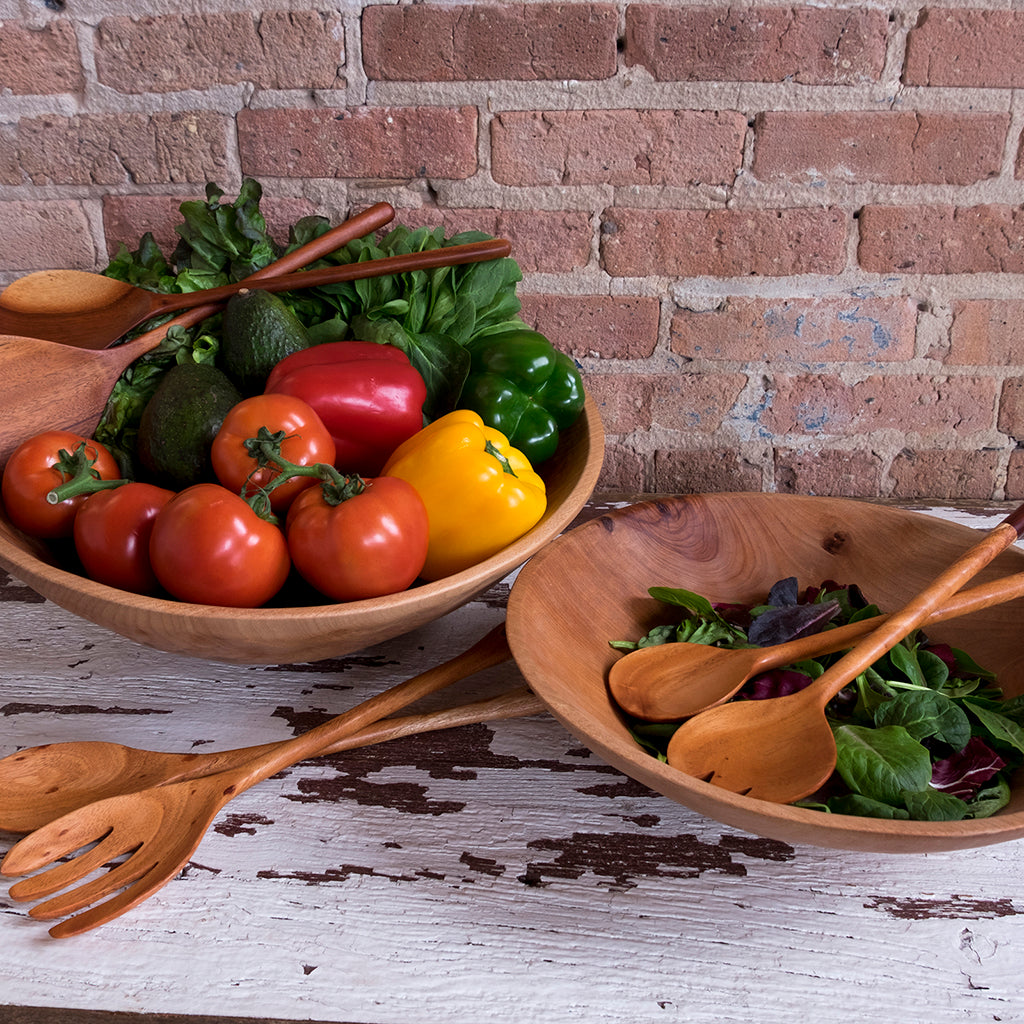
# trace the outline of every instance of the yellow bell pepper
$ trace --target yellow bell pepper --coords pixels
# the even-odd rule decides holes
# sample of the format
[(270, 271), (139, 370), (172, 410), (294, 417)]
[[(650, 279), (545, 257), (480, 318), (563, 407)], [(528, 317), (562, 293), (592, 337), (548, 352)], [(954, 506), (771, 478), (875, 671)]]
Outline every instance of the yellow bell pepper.
[(430, 582), (462, 571), (497, 553), (531, 529), (543, 516), (547, 503), (545, 483), (522, 453), (511, 446), (504, 434), (485, 425), (480, 416), (469, 410), (457, 410), (439, 418), (401, 444), (389, 458), (380, 475), (403, 478), (417, 490), (426, 507), (429, 521), (428, 554), (421, 577)]

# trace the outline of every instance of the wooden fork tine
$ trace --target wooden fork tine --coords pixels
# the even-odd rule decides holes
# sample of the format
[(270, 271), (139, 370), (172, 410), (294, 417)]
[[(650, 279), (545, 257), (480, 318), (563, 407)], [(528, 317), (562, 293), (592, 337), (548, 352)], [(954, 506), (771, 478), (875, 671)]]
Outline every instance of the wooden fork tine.
[(185, 862), (158, 862), (151, 865), (145, 874), (128, 887), (110, 899), (72, 917), (67, 918), (49, 929), (49, 934), (55, 938), (71, 937), (95, 928), (112, 920), (130, 910), (148, 898), (173, 879), (187, 862), (187, 857)]
[(140, 849), (106, 873), (34, 906), (29, 911), (29, 916), (43, 920), (50, 920), (68, 915), (83, 909), (141, 879), (157, 864)]
[(109, 916), (97, 920), (97, 924), (123, 913), (171, 880), (185, 867), (206, 833), (204, 829), (189, 842), (184, 842), (165, 850), (162, 855), (154, 857), (150, 849), (151, 839), (144, 839), (127, 859), (105, 874), (30, 909), (29, 915), (39, 919), (52, 919), (74, 913), (119, 890), (133, 893), (132, 899), (121, 900), (121, 894), (95, 908), (105, 907), (120, 908), (106, 911)]
[(20, 903), (48, 896), (64, 889), (102, 867), (116, 858), (137, 848), (139, 844), (137, 837), (127, 845), (111, 834), (96, 846), (54, 866), (41, 873), (24, 879), (12, 885), (9, 890), (10, 897)]
[(22, 875), (30, 873), (57, 861), (92, 843), (103, 841), (110, 835), (111, 827), (109, 822), (100, 823), (96, 821), (77, 822), (78, 828), (70, 828), (61, 817), (37, 830), (16, 843), (7, 853), (0, 865), (0, 875)]

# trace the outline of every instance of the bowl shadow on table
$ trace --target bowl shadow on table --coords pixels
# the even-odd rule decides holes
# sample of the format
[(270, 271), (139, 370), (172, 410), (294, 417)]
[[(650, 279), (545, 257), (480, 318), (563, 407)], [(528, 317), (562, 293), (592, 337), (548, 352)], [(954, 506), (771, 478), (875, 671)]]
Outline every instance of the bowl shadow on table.
[(557, 453), (539, 469), (549, 490), (545, 515), (528, 533), (495, 555), (470, 568), (435, 582), (420, 584), (398, 594), (360, 601), (327, 604), (308, 591), (302, 604), (282, 605), (284, 599), (257, 609), (237, 609), (190, 604), (159, 596), (140, 596), (99, 584), (76, 572), (68, 553), (17, 531), (0, 509), (0, 567), (61, 607), (85, 619), (154, 649), (224, 662), (256, 665), (304, 662), (340, 657), (410, 632), (460, 607), (514, 570), (570, 525), (594, 491), (603, 461), (605, 436), (594, 399), (588, 397), (582, 416), (563, 435)]
[[(689, 776), (650, 756), (635, 743), (607, 690), (607, 671), (622, 654), (608, 646), (612, 639), (636, 639), (668, 615), (647, 593), (650, 586), (684, 587), (718, 601), (744, 602), (762, 599), (776, 580), (796, 575), (801, 587), (828, 580), (859, 585), (867, 598), (885, 611), (895, 611), (980, 538), (977, 530), (927, 515), (846, 499), (748, 493), (672, 497), (643, 502), (610, 512), (567, 533), (542, 549), (521, 571), (510, 593), (507, 626), (513, 654), (528, 683), (567, 730), (612, 765), (660, 793), (702, 814), (743, 831), (796, 844), (893, 853), (922, 853), (975, 847), (1024, 837), (1024, 788), (1017, 788), (1010, 805), (992, 818), (952, 822), (897, 821), (831, 814), (747, 798)], [(929, 635), (963, 649), (996, 674), (1007, 697), (1024, 693), (1023, 598), (929, 628)], [(1024, 570), (1024, 551), (1013, 547), (975, 577), (974, 583)]]

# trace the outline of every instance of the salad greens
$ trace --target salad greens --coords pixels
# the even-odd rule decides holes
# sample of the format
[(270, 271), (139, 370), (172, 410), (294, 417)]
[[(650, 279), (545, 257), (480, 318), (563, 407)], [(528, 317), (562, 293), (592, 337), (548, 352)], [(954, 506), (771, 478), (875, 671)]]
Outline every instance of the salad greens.
[[(837, 744), (837, 766), (832, 778), (822, 791), (799, 805), (836, 813), (888, 818), (942, 821), (988, 817), (1009, 802), (1011, 775), (1024, 764), (1024, 698), (1003, 699), (994, 677), (962, 651), (930, 640), (922, 630), (916, 630), (844, 688), (825, 709)], [(855, 586), (828, 581), (800, 592), (795, 576), (776, 583), (763, 603), (752, 605), (720, 604), (684, 589), (651, 587), (651, 596), (684, 612), (679, 623), (657, 626), (638, 640), (614, 640), (610, 645), (621, 650), (681, 641), (730, 648), (768, 646), (879, 614)], [(734, 699), (763, 699), (793, 693), (807, 686), (843, 654), (839, 653), (772, 670), (748, 681)], [(665, 761), (668, 742), (680, 723), (651, 723), (627, 717), (633, 736), (646, 751)]]
[[(454, 409), (470, 369), (469, 342), (483, 335), (525, 325), (517, 316), (520, 306), (515, 287), (523, 275), (514, 259), (504, 259), (427, 270), (278, 294), (300, 319), (315, 343), (353, 338), (394, 345), (406, 353), (427, 384), (426, 417), (430, 421)], [(321, 216), (304, 217), (290, 226), (287, 246), (282, 250), (270, 237), (260, 207), (262, 188), (256, 180), (246, 178), (235, 201), (224, 202), (222, 189), (209, 182), (205, 199), (181, 204), (183, 223), (176, 227), (180, 240), (168, 258), (147, 232), (133, 252), (122, 244), (104, 272), (108, 276), (159, 292), (186, 292), (238, 281), (325, 232), (332, 226)], [(141, 413), (166, 370), (180, 361), (219, 362), (220, 313), (191, 328), (172, 327), (163, 343), (129, 368), (115, 386), (96, 435), (128, 466)], [(379, 241), (371, 237), (354, 241), (310, 266), (336, 265), (487, 239), (488, 235), (470, 230), (446, 238), (443, 227), (414, 229), (398, 224)], [(142, 325), (134, 334), (150, 330), (166, 320), (166, 316)]]

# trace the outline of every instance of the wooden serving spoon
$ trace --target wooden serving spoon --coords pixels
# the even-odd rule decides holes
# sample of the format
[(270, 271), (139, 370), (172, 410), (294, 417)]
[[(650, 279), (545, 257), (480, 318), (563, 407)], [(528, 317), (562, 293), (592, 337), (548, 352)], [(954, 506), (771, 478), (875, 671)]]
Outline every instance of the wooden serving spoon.
[[(609, 691), (621, 709), (634, 717), (654, 722), (678, 721), (730, 700), (753, 676), (808, 658), (843, 651), (889, 620), (889, 615), (880, 615), (776, 645), (735, 649), (725, 649), (697, 643), (675, 642), (637, 649), (625, 655), (611, 667), (608, 679)], [(957, 593), (927, 617), (925, 626), (979, 611), (1024, 595), (1024, 573), (1019, 573)], [(0, 792), (4, 779), (0, 773)]]
[[(91, 437), (117, 379), (131, 363), (158, 345), (161, 339), (151, 332), (120, 346), (100, 351), (91, 351), (28, 337), (0, 336), (0, 406), (5, 414), (0, 424), (0, 464), (4, 463), (20, 441), (46, 429), (65, 429)], [(361, 279), (434, 267), (487, 260), (509, 255), (510, 244), (501, 238), (488, 241), (422, 251), (305, 272), (317, 276), (319, 282)]]
[[(0, 335), (16, 335), (61, 343), (84, 349), (104, 349), (139, 324), (162, 314), (224, 302), (234, 294), (257, 286), (247, 280), (187, 293), (158, 293), (96, 274), (72, 270), (41, 271), (13, 283), (0, 296)], [(316, 269), (260, 279), (258, 288), (275, 292), (315, 287), (360, 278), (492, 259), (510, 255), (509, 242), (498, 239), (438, 248), (417, 253)], [(50, 308), (30, 310), (16, 307), (19, 293), (9, 294), (21, 284), (28, 284), (36, 296), (49, 290), (55, 297)], [(74, 308), (60, 309), (61, 295), (70, 303), (74, 293), (88, 297)]]
[[(160, 785), (99, 800), (65, 814), (23, 838), (10, 849), (0, 865), (0, 874), (23, 875), (58, 861), (55, 866), (11, 886), (10, 897), (20, 901), (53, 896), (30, 910), (30, 916), (47, 920), (89, 909), (50, 928), (54, 938), (75, 935), (109, 921), (146, 899), (174, 877), (189, 860), (215, 816), (234, 796), (297, 762), (320, 755), (364, 727), (474, 672), (503, 662), (510, 656), (503, 623), (458, 657), (364, 701), (348, 711), (296, 737), (279, 743), (240, 765), (197, 778)], [(56, 896), (52, 895), (82, 880), (113, 859), (129, 852), (131, 856), (104, 874)]]
[(831, 776), (836, 764), (836, 742), (825, 715), (825, 706), (833, 696), (922, 622), (945, 600), (1000, 553), (1016, 541), (1024, 528), (1024, 505), (1020, 506), (898, 611), (804, 689), (790, 695), (755, 701), (737, 701), (716, 706), (686, 720), (674, 734), (667, 748), (668, 763), (683, 772), (739, 794), (780, 803), (791, 803), (815, 793)]

